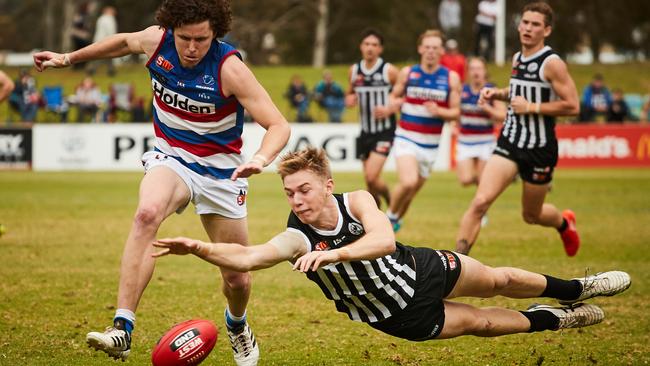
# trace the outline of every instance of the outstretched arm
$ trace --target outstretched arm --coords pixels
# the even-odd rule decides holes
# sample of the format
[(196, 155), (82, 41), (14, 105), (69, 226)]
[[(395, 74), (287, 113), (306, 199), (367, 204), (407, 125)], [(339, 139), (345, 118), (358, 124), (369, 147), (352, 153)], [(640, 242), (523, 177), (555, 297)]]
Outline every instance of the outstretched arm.
[(151, 26), (140, 32), (126, 33), (119, 33), (108, 37), (100, 41), (70, 53), (61, 54), (49, 51), (36, 52), (33, 56), (35, 68), (39, 71), (44, 71), (47, 67), (59, 68), (63, 68), (75, 63), (90, 61), (99, 59), (119, 57), (131, 54), (146, 54), (150, 56), (155, 52), (165, 30), (157, 26)]
[(250, 246), (246, 246), (221, 243), (210, 243), (183, 237), (160, 239), (152, 244), (162, 250), (151, 255), (156, 258), (171, 254), (182, 255), (193, 254), (204, 260), (220, 267), (236, 271), (243, 272), (271, 267), (285, 260), (292, 260), (307, 252), (307, 247), (302, 237), (297, 233), (286, 231), (277, 235), (266, 244)]
[(0, 72), (0, 102), (4, 101), (9, 95), (13, 90), (15, 86), (13, 81), (8, 77), (8, 75), (1, 71)]
[(263, 168), (274, 160), (287, 143), (290, 136), (290, 128), (285, 118), (272, 101), (266, 90), (262, 87), (248, 67), (239, 59), (239, 58), (230, 56), (225, 60), (221, 70), (222, 90), (225, 97), (235, 96), (244, 108), (249, 111), (254, 120), (266, 130), (260, 147), (253, 157), (251, 161), (240, 166), (234, 171), (231, 179), (244, 178), (261, 172)]
[(330, 263), (376, 259), (395, 252), (395, 236), (389, 221), (385, 214), (379, 210), (372, 195), (366, 191), (360, 191), (348, 193), (349, 204), (352, 214), (360, 220), (366, 233), (356, 241), (341, 248), (327, 251), (312, 251), (299, 258), (294, 264), (294, 269), (302, 272), (313, 271)]

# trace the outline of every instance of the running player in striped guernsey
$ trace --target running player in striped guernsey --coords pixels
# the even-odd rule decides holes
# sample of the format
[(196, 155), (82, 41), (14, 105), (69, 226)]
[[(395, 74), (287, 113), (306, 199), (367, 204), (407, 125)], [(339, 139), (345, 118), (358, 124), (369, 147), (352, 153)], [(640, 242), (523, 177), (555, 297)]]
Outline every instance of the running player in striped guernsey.
[(544, 43), (552, 30), (553, 11), (549, 5), (543, 2), (528, 3), (523, 9), (518, 31), (522, 50), (514, 55), (509, 88), (504, 89), (488, 88), (482, 90), (480, 99), (488, 102), (494, 100), (510, 101), (507, 116), (498, 138), (494, 153), (486, 165), (475, 196), (462, 218), (457, 238), (456, 251), (467, 254), (476, 240), (480, 229), (480, 221), (491, 205), (519, 173), (523, 181), (522, 214), (525, 223), (555, 228), (559, 231), (567, 256), (574, 256), (579, 249), (580, 241), (576, 227), (575, 215), (572, 210), (559, 211), (554, 205), (544, 202), (558, 157), (558, 145), (554, 129), (556, 116), (573, 116), (579, 112), (579, 104), (576, 88), (565, 64), (553, 50)]
[(399, 72), (397, 68), (380, 57), (383, 50), (383, 37), (376, 29), (367, 29), (362, 34), (360, 48), (362, 60), (350, 67), (349, 74), (350, 85), (346, 97), (346, 106), (351, 107), (358, 105), (360, 114), (361, 133), (357, 140), (357, 158), (362, 159), (366, 187), (379, 205), (381, 197), (389, 204), (389, 191), (388, 187), (381, 177), (383, 167), (392, 147), (396, 125), (395, 114), (384, 114), (375, 112), (376, 107), (387, 105), (392, 87), (395, 83)]
[[(103, 332), (90, 332), (87, 336), (88, 344), (112, 357), (124, 359), (129, 355), (136, 308), (153, 272), (154, 266), (150, 244), (163, 220), (175, 212), (180, 213), (192, 201), (210, 240), (247, 244), (246, 195), (248, 190), (247, 177), (261, 172), (264, 166), (271, 162), (285, 145), (290, 133), (289, 126), (268, 95), (242, 61), (239, 52), (229, 45), (218, 40), (228, 32), (231, 21), (230, 1), (226, 0), (163, 0), (156, 17), (161, 26), (153, 26), (139, 32), (118, 34), (69, 54), (59, 54), (46, 51), (34, 54), (35, 67), (40, 71), (48, 67), (66, 67), (73, 63), (132, 54), (147, 54), (154, 98), (153, 102), (155, 149), (143, 155), (142, 160), (146, 174), (141, 182), (138, 206), (123, 254), (114, 326)], [(250, 274), (223, 269), (222, 273), (224, 293), (229, 303), (224, 314), (237, 365), (256, 365), (260, 350), (246, 321), (246, 308), (250, 291)], [(257, 153), (249, 161), (241, 154), (244, 107), (267, 132)]]
[[(240, 246), (221, 243), (213, 244), (187, 238), (160, 239), (152, 244), (162, 249), (153, 256), (193, 254), (215, 265), (239, 271), (263, 269), (285, 261), (291, 261), (295, 270), (305, 273), (307, 278), (316, 283), (327, 299), (333, 301), (338, 312), (344, 313), (352, 320), (366, 323), (378, 330), (394, 336), (414, 341), (450, 338), (463, 335), (473, 335), (490, 337), (508, 334), (586, 326), (602, 322), (604, 312), (595, 305), (573, 303), (597, 296), (611, 296), (630, 287), (630, 277), (626, 272), (613, 271), (571, 280), (565, 280), (508, 267), (492, 268), (464, 255), (449, 251), (414, 247), (397, 243), (389, 221), (378, 208), (372, 196), (364, 190), (334, 195), (334, 185), (325, 151), (310, 148), (282, 156), (278, 169), (291, 210), (286, 229), (264, 245)], [(451, 300), (457, 297), (471, 296), (484, 298), (499, 295), (515, 298), (551, 297), (574, 306), (568, 307), (537, 305), (522, 312), (501, 308), (479, 308)]]
[(487, 70), (485, 60), (475, 57), (468, 60), (468, 83), (464, 85), (461, 95), (461, 112), (456, 149), (456, 169), (459, 181), (464, 186), (477, 184), (487, 161), (492, 154), (496, 140), (493, 123), (503, 121), (506, 114), (506, 105), (501, 101), (494, 100), (490, 102), (480, 99), (480, 91), (484, 88), (490, 88), (495, 86), (487, 81)]
[(395, 154), (399, 181), (391, 195), (391, 202), (387, 214), (396, 232), (401, 226), (401, 221), (415, 196), (421, 188), (430, 174), (438, 152), (438, 146), (443, 126), (446, 121), (457, 120), (460, 114), (460, 97), (461, 83), (458, 75), (438, 63), (443, 53), (443, 34), (437, 30), (428, 30), (420, 35), (418, 42), (418, 52), (421, 57), (419, 64), (402, 69), (390, 97), (390, 104), (385, 107), (377, 107), (376, 110), (384, 114), (394, 113), (401, 109), (401, 116), (395, 134)]

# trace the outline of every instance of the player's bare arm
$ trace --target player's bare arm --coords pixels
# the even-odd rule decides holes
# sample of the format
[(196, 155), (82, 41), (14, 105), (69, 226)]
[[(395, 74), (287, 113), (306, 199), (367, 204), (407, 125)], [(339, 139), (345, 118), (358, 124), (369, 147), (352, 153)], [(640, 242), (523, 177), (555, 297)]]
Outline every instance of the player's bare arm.
[(158, 26), (152, 26), (138, 32), (128, 33), (119, 33), (108, 37), (100, 41), (70, 53), (63, 54), (47, 51), (35, 53), (33, 56), (35, 67), (38, 71), (44, 71), (47, 67), (60, 68), (66, 67), (76, 63), (90, 61), (99, 59), (119, 57), (131, 54), (145, 54), (150, 57), (155, 52), (165, 30)]
[(307, 252), (306, 245), (300, 234), (286, 231), (277, 235), (265, 244), (249, 246), (235, 245), (224, 243), (210, 243), (183, 237), (160, 239), (153, 243), (155, 247), (163, 249), (151, 255), (156, 258), (171, 254), (182, 255), (192, 254), (204, 260), (220, 267), (240, 272), (244, 272), (271, 267), (281, 262), (288, 260), (292, 261)]
[(251, 71), (239, 58), (232, 56), (225, 60), (221, 70), (222, 90), (225, 97), (235, 96), (241, 104), (251, 115), (256, 122), (267, 130), (264, 136), (260, 147), (251, 160), (237, 168), (230, 179), (245, 178), (261, 172), (263, 168), (274, 160), (288, 141), (290, 134), (290, 127), (286, 120), (272, 101), (269, 95), (259, 83)]
[(493, 100), (492, 103), (489, 103), (484, 100), (479, 100), (478, 104), (485, 112), (489, 114), (490, 118), (493, 123), (498, 123), (503, 122), (506, 116), (507, 112), (507, 107), (505, 103), (501, 101), (497, 100)]
[(434, 102), (427, 102), (423, 105), (434, 115), (448, 121), (458, 119), (460, 116), (460, 108), (461, 90), (462, 88), (459, 76), (455, 71), (451, 71), (449, 76), (450, 82), (449, 103), (449, 107), (441, 107)]
[(9, 95), (13, 90), (15, 86), (14, 82), (11, 80), (7, 74), (1, 71), (0, 72), (0, 102), (4, 101)]
[(479, 102), (484, 101), (488, 102), (494, 100), (505, 101), (509, 101), (509, 87), (504, 88), (483, 88), (480, 93)]
[(546, 65), (544, 71), (544, 76), (551, 84), (554, 91), (557, 96), (557, 100), (543, 103), (532, 103), (521, 96), (516, 97), (511, 101), (511, 105), (515, 114), (542, 114), (552, 116), (573, 116), (579, 114), (579, 103), (578, 94), (573, 80), (568, 72), (566, 65), (561, 59), (551, 59)]
[(388, 117), (392, 114), (397, 113), (400, 109), (403, 102), (403, 98), (405, 90), (406, 83), (411, 69), (409, 65), (400, 70), (397, 77), (397, 81), (393, 84), (393, 89), (389, 97), (389, 104), (385, 106), (377, 106), (373, 111), (377, 119), (378, 118), (384, 118)]
[(370, 193), (361, 190), (348, 193), (349, 205), (353, 215), (359, 219), (364, 227), (365, 233), (360, 239), (342, 248), (326, 251), (312, 251), (299, 258), (294, 264), (294, 269), (302, 272), (313, 271), (327, 264), (345, 261), (372, 260), (393, 253), (395, 249), (395, 236), (387, 216), (377, 208), (376, 202)]
[(352, 76), (354, 65), (353, 65), (349, 67), (348, 74), (348, 79), (349, 83), (348, 87), (346, 91), (345, 99), (345, 103), (346, 107), (350, 108), (356, 106), (358, 102), (357, 97), (357, 96), (354, 90)]

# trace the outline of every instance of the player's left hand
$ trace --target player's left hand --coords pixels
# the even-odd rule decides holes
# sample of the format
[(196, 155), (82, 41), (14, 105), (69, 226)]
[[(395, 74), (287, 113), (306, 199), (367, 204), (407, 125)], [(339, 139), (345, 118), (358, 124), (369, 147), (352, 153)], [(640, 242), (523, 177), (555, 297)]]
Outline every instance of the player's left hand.
[(262, 172), (263, 168), (263, 164), (259, 161), (255, 160), (252, 160), (239, 166), (232, 174), (230, 179), (234, 181), (238, 178), (247, 178), (254, 174), (258, 174)]
[(185, 255), (197, 252), (201, 244), (198, 240), (191, 239), (183, 237), (179, 237), (175, 238), (171, 238), (159, 239), (152, 243), (154, 247), (162, 248), (162, 250), (152, 254), (152, 257), (156, 258), (171, 254), (181, 255)]
[(515, 97), (511, 99), (510, 104), (515, 114), (524, 114), (529, 113), (529, 110), (526, 110), (530, 103), (523, 97), (521, 96), (515, 96)]
[(439, 111), (438, 110), (438, 104), (432, 101), (428, 101), (428, 102), (423, 103), (423, 105), (434, 117), (438, 116)]
[(297, 259), (293, 266), (293, 270), (297, 270), (301, 272), (314, 271), (321, 267), (331, 263), (339, 262), (340, 258), (339, 253), (335, 250), (330, 250), (328, 251), (313, 251), (308, 253)]

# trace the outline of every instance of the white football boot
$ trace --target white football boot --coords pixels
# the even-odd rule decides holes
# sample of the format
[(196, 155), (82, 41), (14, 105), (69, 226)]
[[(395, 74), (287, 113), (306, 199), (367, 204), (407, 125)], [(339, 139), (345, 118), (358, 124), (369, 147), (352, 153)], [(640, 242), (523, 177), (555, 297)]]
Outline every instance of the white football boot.
[(531, 305), (528, 309), (529, 312), (538, 311), (547, 311), (556, 316), (559, 320), (558, 328), (554, 330), (573, 328), (578, 328), (598, 324), (604, 320), (605, 315), (602, 309), (595, 305), (579, 303), (569, 307), (554, 307), (547, 305), (541, 305), (537, 304)]
[(244, 329), (240, 332), (236, 333), (227, 328), (227, 333), (233, 350), (235, 363), (239, 366), (256, 366), (259, 359), (259, 349), (254, 335), (247, 322), (243, 325)]
[(568, 305), (595, 297), (600, 296), (612, 296), (622, 292), (629, 288), (631, 284), (631, 279), (628, 273), (620, 271), (610, 271), (606, 272), (603, 272), (581, 278), (572, 279), (580, 282), (583, 288), (579, 298), (572, 300), (558, 300), (559, 304)]
[(88, 346), (106, 353), (111, 357), (117, 360), (120, 359), (124, 362), (129, 355), (131, 346), (131, 337), (129, 333), (123, 330), (108, 326), (104, 332), (91, 332), (87, 334), (86, 339)]

